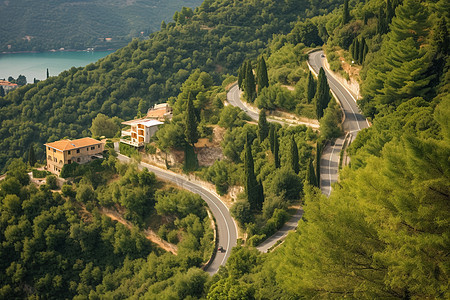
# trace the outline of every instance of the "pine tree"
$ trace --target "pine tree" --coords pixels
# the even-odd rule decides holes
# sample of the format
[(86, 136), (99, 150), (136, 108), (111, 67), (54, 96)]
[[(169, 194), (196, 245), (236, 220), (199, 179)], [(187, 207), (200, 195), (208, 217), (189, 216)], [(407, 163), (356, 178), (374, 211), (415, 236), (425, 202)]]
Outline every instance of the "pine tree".
[(47, 67), (46, 73), (46, 77), (48, 80), (49, 76), (49, 70)]
[(252, 66), (250, 62), (248, 62), (246, 66), (246, 71), (244, 81), (244, 90), (246, 98), (248, 102), (252, 102), (255, 100), (256, 96), (256, 87), (255, 78), (253, 73)]
[(276, 129), (275, 128), (274, 137), (274, 149), (273, 153), (274, 157), (275, 168), (280, 168), (280, 164), (279, 149), (279, 142)]
[(273, 155), (274, 152), (274, 146), (275, 132), (276, 128), (273, 124), (269, 124), (270, 129), (269, 132), (269, 140), (270, 148)]
[(269, 85), (267, 69), (266, 63), (263, 55), (261, 57), (258, 62), (257, 69), (257, 78), (258, 90), (258, 94), (264, 87), (268, 87)]
[(327, 78), (323, 69), (322, 67), (319, 72), (317, 89), (315, 97), (316, 110), (317, 118), (319, 119), (323, 117), (324, 109), (327, 107), (330, 100), (330, 96), (329, 87), (327, 80)]
[(31, 167), (35, 167), (34, 166), (36, 163), (37, 162), (35, 154), (33, 145), (31, 144), (29, 148), (28, 155), (28, 162)]
[(260, 111), (258, 125), (258, 135), (260, 143), (262, 143), (267, 137), (269, 133), (269, 123), (267, 122), (266, 115), (266, 111), (265, 109), (261, 109)]
[(344, 25), (348, 23), (350, 19), (349, 9), (348, 4), (348, 0), (344, 0), (343, 14), (342, 19), (342, 24)]
[(312, 99), (313, 99), (316, 92), (316, 82), (313, 75), (312, 75), (311, 71), (310, 71), (307, 78), (307, 99), (308, 103), (311, 103)]
[(297, 175), (300, 169), (299, 166), (299, 160), (298, 147), (294, 137), (294, 135), (291, 136), (290, 149), (289, 164), (292, 169), (295, 173)]
[(426, 99), (431, 97), (431, 89), (433, 84), (432, 77), (429, 71), (432, 64), (432, 55), (433, 51), (429, 42), (427, 42), (429, 26), (430, 27), (427, 8), (420, 1), (406, 0), (395, 10), (396, 14), (392, 20), (390, 27), (391, 29), (386, 39), (384, 39), (381, 49), (376, 57), (371, 62), (367, 72), (366, 79), (362, 87), (364, 94), (373, 97), (372, 104), (378, 111), (386, 107), (395, 107), (412, 98), (420, 96)]
[(185, 133), (187, 142), (193, 146), (194, 148), (194, 144), (198, 141), (198, 127), (197, 118), (195, 112), (195, 110), (191, 96), (189, 92), (188, 98), (186, 114), (185, 121)]
[(0, 97), (4, 97), (5, 96), (5, 92), (3, 86), (0, 86)]
[(247, 132), (245, 148), (244, 150), (245, 152), (244, 162), (245, 180), (245, 192), (247, 196), (248, 201), (252, 209), (256, 210), (258, 209), (259, 189), (255, 174), (254, 173), (254, 163), (252, 153), (251, 146), (248, 133)]

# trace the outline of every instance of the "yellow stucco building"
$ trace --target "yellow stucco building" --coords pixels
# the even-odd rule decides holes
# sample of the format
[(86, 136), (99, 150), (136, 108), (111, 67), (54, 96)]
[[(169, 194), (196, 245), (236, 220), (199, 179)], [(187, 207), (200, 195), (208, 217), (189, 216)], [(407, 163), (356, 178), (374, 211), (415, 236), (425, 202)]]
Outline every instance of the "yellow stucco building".
[(55, 174), (59, 175), (64, 165), (73, 163), (74, 162), (81, 164), (86, 163), (96, 158), (102, 158), (102, 153), (104, 150), (104, 144), (100, 141), (88, 137), (75, 140), (64, 140), (56, 141), (51, 143), (45, 144), (46, 148), (47, 170)]

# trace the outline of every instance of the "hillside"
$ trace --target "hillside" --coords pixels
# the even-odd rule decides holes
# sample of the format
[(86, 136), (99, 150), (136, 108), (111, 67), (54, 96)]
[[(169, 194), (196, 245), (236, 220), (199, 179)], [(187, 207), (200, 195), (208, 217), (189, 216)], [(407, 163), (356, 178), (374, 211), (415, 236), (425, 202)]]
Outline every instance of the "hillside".
[[(311, 0), (288, 2), (284, 5), (278, 5), (277, 1), (267, 0), (254, 3), (250, 1), (206, 1), (197, 9), (192, 17), (186, 18), (192, 12), (186, 11), (178, 13), (177, 22), (168, 23), (162, 30), (151, 35), (149, 39), (144, 41), (133, 40), (130, 44), (96, 63), (79, 69), (73, 68), (38, 84), (28, 85), (9, 94), (0, 101), (0, 120), (2, 124), (0, 131), (0, 169), (3, 169), (7, 161), (15, 157), (24, 157), (30, 144), (57, 140), (65, 136), (73, 138), (89, 135), (87, 130), (98, 113), (125, 119), (136, 117), (137, 111), (144, 112), (154, 103), (163, 102), (179, 93), (181, 85), (195, 68), (210, 72), (216, 83), (221, 83), (223, 74), (234, 73), (245, 59), (254, 59), (265, 47), (274, 34), (290, 32), (292, 22), (298, 18), (329, 11), (338, 5), (339, 1), (329, 1), (322, 7), (315, 6)], [(43, 149), (39, 146), (37, 155), (40, 159), (44, 158)]]
[[(201, 4), (202, 0), (188, 0), (184, 1), (176, 0), (163, 1), (153, 0), (133, 0), (129, 1), (111, 0), (97, 0), (59, 1), (55, 0), (45, 1), (17, 0), (17, 1), (0, 1), (0, 17), (2, 24), (0, 31), (0, 52), (7, 51), (42, 51), (61, 48), (70, 49), (85, 49), (89, 47), (104, 48), (118, 48), (124, 46), (134, 37), (148, 36), (149, 33), (159, 30), (162, 20), (171, 20), (174, 12), (184, 6), (193, 8)], [(112, 38), (106, 41), (105, 38)]]

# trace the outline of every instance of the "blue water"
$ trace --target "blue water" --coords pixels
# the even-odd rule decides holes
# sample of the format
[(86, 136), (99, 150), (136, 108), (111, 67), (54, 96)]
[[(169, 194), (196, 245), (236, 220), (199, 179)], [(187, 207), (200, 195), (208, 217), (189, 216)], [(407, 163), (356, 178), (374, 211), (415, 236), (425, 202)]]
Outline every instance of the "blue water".
[(55, 76), (62, 72), (62, 71), (70, 69), (72, 67), (80, 67), (96, 61), (104, 57), (113, 52), (114, 51), (100, 51), (92, 52), (79, 51), (75, 52), (55, 52), (33, 53), (24, 53), (0, 54), (0, 79), (6, 79), (10, 76), (14, 77), (16, 80), (19, 75), (25, 75), (28, 83), (32, 83), (34, 78), (41, 80), (46, 79), (46, 70), (49, 69), (50, 76)]

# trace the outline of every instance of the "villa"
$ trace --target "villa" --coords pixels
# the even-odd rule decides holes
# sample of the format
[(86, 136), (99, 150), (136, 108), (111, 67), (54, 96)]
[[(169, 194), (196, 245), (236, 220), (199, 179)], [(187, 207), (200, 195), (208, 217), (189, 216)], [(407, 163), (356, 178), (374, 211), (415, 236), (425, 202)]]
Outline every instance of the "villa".
[(104, 144), (100, 141), (87, 137), (82, 139), (72, 140), (67, 139), (45, 144), (46, 148), (47, 166), (47, 170), (57, 175), (59, 175), (64, 165), (74, 163), (82, 164), (98, 158), (103, 158), (102, 154), (104, 150)]
[(125, 130), (122, 130), (121, 138), (120, 142), (136, 147), (141, 147), (150, 142), (150, 138), (155, 134), (158, 129), (158, 126), (164, 124), (163, 122), (154, 119), (142, 118), (143, 119), (138, 119), (122, 122), (123, 125), (129, 126), (129, 128)]

